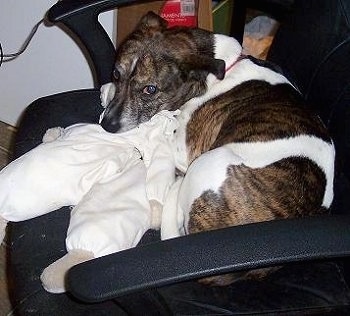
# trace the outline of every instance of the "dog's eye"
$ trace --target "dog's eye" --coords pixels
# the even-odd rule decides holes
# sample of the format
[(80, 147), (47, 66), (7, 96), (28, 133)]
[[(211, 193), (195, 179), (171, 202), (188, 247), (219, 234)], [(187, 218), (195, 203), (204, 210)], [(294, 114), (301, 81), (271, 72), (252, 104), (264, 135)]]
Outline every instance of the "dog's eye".
[(143, 93), (148, 94), (150, 95), (155, 93), (157, 89), (155, 85), (148, 85), (144, 87), (143, 92)]
[(120, 71), (119, 73), (118, 69), (114, 69), (113, 74), (113, 76), (115, 80), (119, 80), (120, 76)]

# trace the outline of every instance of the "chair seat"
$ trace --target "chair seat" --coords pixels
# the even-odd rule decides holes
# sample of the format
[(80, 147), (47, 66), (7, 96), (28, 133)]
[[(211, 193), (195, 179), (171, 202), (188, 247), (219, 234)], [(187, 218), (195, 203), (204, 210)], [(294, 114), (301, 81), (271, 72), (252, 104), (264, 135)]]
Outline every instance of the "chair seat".
[[(65, 207), (52, 213), (31, 220), (9, 224), (9, 274), (16, 285), (16, 290), (11, 295), (15, 309), (20, 314), (26, 314), (33, 310), (44, 310), (53, 315), (123, 315), (125, 312), (130, 315), (140, 315), (140, 311), (145, 311), (149, 314), (192, 314), (200, 315), (233, 313), (238, 314), (261, 312), (270, 313), (296, 313), (335, 311), (340, 312), (344, 306), (350, 305), (350, 294), (337, 263), (324, 263), (296, 264), (287, 266), (271, 275), (266, 281), (242, 281), (226, 287), (207, 287), (194, 281), (178, 284), (119, 298), (117, 300), (95, 304), (87, 304), (79, 302), (68, 294), (51, 295), (42, 288), (39, 276), (44, 268), (65, 254), (65, 238), (70, 216), (70, 207)], [(72, 91), (41, 98), (32, 103), (25, 112), (16, 138), (16, 158), (40, 143), (43, 135), (48, 128), (60, 126), (65, 127), (79, 122), (96, 123), (101, 112), (99, 90), (92, 89)], [(159, 232), (148, 230), (140, 244), (159, 240)], [(157, 311), (153, 310), (157, 305)]]

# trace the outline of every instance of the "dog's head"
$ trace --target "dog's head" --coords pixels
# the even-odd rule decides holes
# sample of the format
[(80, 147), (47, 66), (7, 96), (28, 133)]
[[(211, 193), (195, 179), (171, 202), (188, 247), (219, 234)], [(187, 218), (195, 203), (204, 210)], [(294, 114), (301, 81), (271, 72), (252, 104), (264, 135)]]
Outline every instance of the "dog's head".
[(225, 72), (225, 61), (214, 58), (214, 37), (212, 33), (199, 29), (182, 28), (182, 27), (167, 28), (167, 22), (153, 12), (149, 12), (141, 20), (136, 28), (118, 49), (114, 73), (115, 95), (104, 112), (101, 124), (104, 129), (110, 132), (119, 132), (126, 131), (135, 127), (139, 124), (148, 120), (154, 115), (162, 110), (175, 110), (179, 108), (187, 101), (192, 98), (203, 94), (206, 90), (206, 79), (209, 73), (213, 74), (219, 79), (223, 79)]

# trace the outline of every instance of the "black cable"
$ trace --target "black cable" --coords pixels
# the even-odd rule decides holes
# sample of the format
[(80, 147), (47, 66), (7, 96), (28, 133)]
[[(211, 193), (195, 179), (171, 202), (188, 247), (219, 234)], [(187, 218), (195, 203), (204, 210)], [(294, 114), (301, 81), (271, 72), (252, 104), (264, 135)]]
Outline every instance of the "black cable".
[(3, 61), (4, 55), (3, 57), (3, 52), (1, 42), (0, 43), (0, 68), (1, 66)]
[(27, 48), (30, 42), (37, 31), (41, 23), (42, 24), (44, 21), (44, 19), (41, 20), (35, 24), (30, 33), (23, 44), (18, 52), (9, 54), (5, 54), (3, 53), (3, 49), (1, 43), (0, 44), (0, 68), (2, 64), (4, 62), (12, 61), (13, 60), (23, 53)]

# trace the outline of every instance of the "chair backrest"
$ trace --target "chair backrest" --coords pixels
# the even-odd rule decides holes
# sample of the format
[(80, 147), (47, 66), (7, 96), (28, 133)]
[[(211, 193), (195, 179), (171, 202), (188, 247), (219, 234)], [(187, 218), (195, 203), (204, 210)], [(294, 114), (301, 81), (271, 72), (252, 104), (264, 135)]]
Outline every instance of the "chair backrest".
[(112, 72), (114, 67), (116, 50), (108, 35), (102, 26), (98, 19), (98, 15), (102, 12), (114, 9), (125, 5), (129, 5), (136, 2), (143, 2), (136, 0), (86, 0), (84, 1), (58, 1), (47, 13), (47, 20), (52, 23), (64, 25), (69, 31), (69, 35), (78, 43), (89, 60), (94, 72), (95, 87), (98, 87), (111, 81)]
[(267, 59), (281, 66), (287, 76), (300, 90), (307, 102), (312, 105), (329, 129), (336, 146), (337, 164), (337, 172), (335, 190), (335, 203), (333, 210), (337, 213), (349, 213), (350, 199), (349, 195), (350, 189), (349, 181), (350, 177), (350, 168), (348, 164), (350, 160), (350, 41), (350, 2), (345, 0), (307, 0), (296, 0), (293, 8), (294, 12), (283, 21), (276, 35)]

